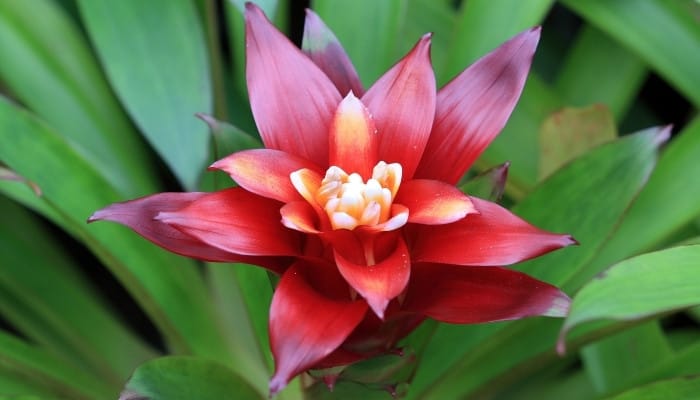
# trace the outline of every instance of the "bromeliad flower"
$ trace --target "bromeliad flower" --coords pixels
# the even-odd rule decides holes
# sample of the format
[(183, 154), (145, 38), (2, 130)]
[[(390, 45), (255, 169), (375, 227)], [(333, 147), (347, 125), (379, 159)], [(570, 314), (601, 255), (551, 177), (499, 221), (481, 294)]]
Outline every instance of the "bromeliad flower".
[(533, 315), (564, 316), (570, 299), (553, 286), (502, 266), (525, 260), (573, 243), (571, 236), (545, 232), (525, 222), (499, 205), (463, 194), (454, 185), (504, 125), (521, 92), (539, 36), (539, 28), (523, 32), (468, 68), (437, 92), (429, 56), (430, 34), (421, 38), (413, 49), (365, 92), (350, 61), (331, 32), (312, 11), (307, 14), (303, 53), (274, 28), (258, 7), (248, 3), (246, 15), (247, 82), (254, 116), (266, 149), (239, 151), (213, 164), (210, 168), (227, 172), (240, 187), (209, 193), (163, 193), (109, 206), (95, 213), (89, 221), (110, 220), (126, 225), (158, 245), (179, 254), (203, 260), (257, 264), (281, 276), (271, 306), (269, 321), (270, 344), (276, 367), (269, 386), (273, 394), (305, 370), (345, 365), (388, 351), (426, 318), (462, 324), (515, 319)]

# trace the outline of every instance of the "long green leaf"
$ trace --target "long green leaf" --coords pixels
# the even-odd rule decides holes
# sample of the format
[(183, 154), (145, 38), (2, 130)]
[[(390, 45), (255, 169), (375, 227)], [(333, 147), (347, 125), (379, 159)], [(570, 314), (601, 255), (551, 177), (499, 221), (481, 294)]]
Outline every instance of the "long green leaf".
[(53, 2), (45, 0), (0, 1), (0, 62), (0, 81), (30, 108), (47, 121), (69, 140), (72, 147), (86, 159), (125, 195), (142, 195), (157, 188), (154, 171), (145, 170), (148, 158), (142, 141), (119, 106), (78, 28), (62, 9)]
[(190, 189), (194, 189), (207, 158), (209, 137), (206, 126), (194, 118), (196, 112), (210, 113), (212, 108), (212, 94), (205, 40), (195, 7), (190, 0), (155, 0), (149, 1), (125, 0), (116, 2), (103, 0), (79, 0), (78, 4), (87, 29), (100, 57), (109, 79), (124, 105), (151, 144), (164, 159), (183, 185)]
[(25, 385), (50, 393), (60, 398), (66, 399), (83, 400), (113, 398), (117, 393), (114, 388), (104, 384), (90, 375), (86, 374), (67, 365), (60, 359), (53, 357), (15, 337), (0, 330), (0, 375), (13, 382), (18, 386)]
[(672, 351), (658, 322), (652, 321), (607, 338), (583, 348), (581, 352), (581, 357), (586, 371), (596, 389), (597, 394), (608, 394), (622, 388), (641, 374), (672, 357)]
[[(581, 246), (564, 249), (515, 267), (546, 281), (560, 285), (592, 256), (610, 233), (631, 201), (644, 184), (655, 162), (657, 148), (661, 138), (658, 129), (650, 129), (602, 146), (581, 157), (550, 177), (514, 208), (515, 212), (537, 226), (554, 231), (571, 233), (580, 241)], [(560, 326), (560, 321), (548, 319), (532, 319), (515, 323), (501, 323), (476, 326), (440, 326), (425, 351), (428, 355), (418, 369), (409, 398), (443, 398), (472, 392), (485, 382), (507, 371), (517, 373), (523, 370), (511, 370), (515, 364), (552, 349)], [(525, 348), (521, 344), (525, 341), (529, 344)]]
[(47, 126), (29, 114), (4, 100), (0, 100), (0, 158), (21, 175), (36, 183), (44, 193), (42, 198), (52, 210), (48, 217), (60, 217), (54, 222), (65, 227), (98, 256), (127, 289), (159, 328), (174, 351), (203, 354), (216, 359), (228, 359), (219, 330), (213, 320), (213, 310), (202, 280), (190, 261), (168, 253), (143, 240), (131, 231), (114, 224), (104, 223), (87, 226), (84, 220), (96, 210), (115, 201), (124, 200), (94, 169)]
[(121, 324), (71, 263), (65, 252), (54, 243), (48, 233), (24, 210), (0, 195), (0, 207), (3, 211), (3, 221), (0, 225), (0, 251), (3, 255), (3, 263), (0, 272), (0, 311), (6, 320), (32, 340), (83, 369), (94, 373), (102, 380), (118, 384), (129, 375), (135, 366), (156, 355), (152, 351)]
[(561, 333), (562, 340), (570, 330), (583, 323), (602, 319), (631, 320), (638, 319), (700, 304), (700, 245), (682, 246), (639, 256), (622, 262), (610, 268), (603, 274), (582, 288), (573, 300), (570, 313), (566, 320)]
[(700, 25), (693, 13), (697, 13), (700, 8), (697, 3), (692, 1), (662, 0), (647, 1), (625, 0), (610, 1), (606, 0), (564, 0), (565, 4), (588, 21), (619, 41), (642, 58), (658, 73), (670, 82), (694, 104), (700, 106), (700, 66)]
[(226, 338), (237, 361), (231, 365), (231, 369), (242, 376), (262, 394), (267, 390), (268, 380), (271, 375), (272, 362), (269, 351), (261, 346), (267, 346), (267, 318), (272, 291), (266, 271), (254, 266), (244, 265), (219, 265), (209, 264), (207, 270), (207, 278), (215, 298), (220, 321), (226, 333)]
[(119, 400), (135, 400), (139, 399), (160, 400), (217, 400), (238, 398), (243, 399), (264, 399), (265, 397), (247, 384), (245, 380), (223, 365), (206, 360), (190, 357), (166, 357), (153, 360), (139, 367), (133, 374), (121, 395)]
[(696, 341), (695, 344), (689, 346), (682, 350), (677, 352), (670, 358), (658, 364), (650, 365), (648, 371), (640, 374), (625, 386), (624, 389), (628, 389), (633, 386), (640, 385), (663, 379), (669, 379), (674, 377), (690, 375), (696, 375), (700, 374), (700, 342)]
[(658, 382), (637, 388), (608, 399), (611, 400), (662, 400), (666, 399), (683, 400), (692, 400), (697, 399), (698, 393), (700, 393), (700, 377), (694, 376), (695, 377), (680, 378), (663, 381)]
[(646, 66), (640, 58), (599, 30), (587, 24), (578, 35), (573, 47), (567, 54), (555, 83), (555, 89), (568, 104), (576, 106), (586, 106), (597, 103), (606, 104), (615, 116), (617, 121), (620, 121), (633, 102), (647, 74)]

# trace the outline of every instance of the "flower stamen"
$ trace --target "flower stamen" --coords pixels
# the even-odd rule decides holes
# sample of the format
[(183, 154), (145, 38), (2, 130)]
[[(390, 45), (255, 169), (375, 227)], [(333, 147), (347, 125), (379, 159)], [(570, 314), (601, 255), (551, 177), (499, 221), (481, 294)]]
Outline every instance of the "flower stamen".
[(330, 167), (313, 197), (316, 202), (327, 214), (333, 229), (346, 229), (351, 230), (359, 226), (374, 226), (388, 221), (392, 216), (392, 204), (401, 183), (402, 171), (401, 165), (397, 163), (387, 164), (381, 160), (373, 169), (372, 177), (365, 182), (358, 173), (347, 174), (342, 168), (335, 166)]

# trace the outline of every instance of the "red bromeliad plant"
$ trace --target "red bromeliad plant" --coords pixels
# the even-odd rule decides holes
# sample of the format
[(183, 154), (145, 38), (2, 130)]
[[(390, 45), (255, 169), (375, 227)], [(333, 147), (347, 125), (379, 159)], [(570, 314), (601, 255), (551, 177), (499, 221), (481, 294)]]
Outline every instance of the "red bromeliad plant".
[(255, 5), (248, 4), (246, 16), (247, 82), (253, 114), (266, 148), (237, 152), (213, 164), (210, 168), (227, 172), (241, 186), (211, 193), (162, 193), (107, 207), (95, 213), (89, 221), (108, 220), (127, 225), (151, 241), (178, 254), (209, 261), (251, 263), (280, 275), (269, 314), (270, 343), (276, 366), (269, 388), (275, 394), (293, 377), (307, 370), (345, 365), (386, 352), (427, 318), (451, 323), (468, 324), (514, 319), (535, 315), (565, 316), (570, 299), (555, 287), (504, 267), (574, 243), (572, 237), (540, 230), (496, 204), (463, 194), (454, 185), (503, 127), (521, 93), (539, 37), (539, 28), (523, 32), (471, 66), (437, 92), (429, 55), (430, 35), (424, 35), (410, 52), (365, 92), (351, 63), (331, 32), (312, 11), (307, 14), (304, 54), (282, 35)]

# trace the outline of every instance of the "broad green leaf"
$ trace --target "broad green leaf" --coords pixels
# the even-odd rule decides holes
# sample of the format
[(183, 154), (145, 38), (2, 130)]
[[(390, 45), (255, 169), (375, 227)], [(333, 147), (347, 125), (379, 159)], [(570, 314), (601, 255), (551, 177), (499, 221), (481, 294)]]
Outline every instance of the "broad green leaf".
[(26, 385), (39, 391), (45, 391), (60, 398), (82, 400), (114, 398), (118, 390), (103, 383), (96, 379), (92, 375), (86, 374), (66, 364), (59, 358), (54, 357), (35, 347), (19, 339), (0, 330), (0, 374), (17, 386)]
[[(220, 332), (213, 319), (213, 310), (204, 284), (193, 263), (186, 259), (168, 253), (145, 241), (129, 230), (115, 224), (101, 223), (87, 226), (84, 221), (95, 211), (113, 202), (126, 200), (81, 157), (47, 126), (29, 114), (4, 100), (0, 100), (0, 157), (10, 168), (38, 185), (42, 189), (44, 205), (36, 209), (51, 209), (48, 217), (59, 217), (53, 221), (64, 227), (91, 250), (111, 271), (147, 313), (175, 352), (192, 352), (218, 359), (228, 359)], [(29, 205), (37, 205), (36, 197), (32, 196)], [(20, 184), (7, 182), (20, 186), (27, 193), (28, 189)], [(20, 194), (18, 198), (28, 199), (27, 195)]]
[(605, 338), (582, 349), (581, 356), (586, 372), (594, 385), (598, 394), (608, 394), (625, 387), (625, 384), (662, 362), (672, 357), (672, 351), (658, 322), (651, 321), (615, 335)]
[(644, 60), (658, 73), (671, 83), (695, 105), (700, 107), (700, 76), (697, 72), (700, 68), (700, 26), (696, 18), (700, 5), (696, 2), (688, 0), (661, 0), (651, 1), (619, 0), (614, 1), (602, 0), (589, 0), (585, 1), (565, 0), (564, 4), (580, 15), (589, 22), (620, 42)]
[(667, 399), (682, 400), (692, 400), (697, 399), (698, 393), (700, 393), (700, 377), (699, 376), (688, 377), (672, 379), (665, 381), (661, 381), (633, 389), (617, 396), (612, 397), (607, 400), (663, 400)]
[(634, 100), (647, 74), (647, 70), (643, 61), (636, 55), (601, 31), (589, 25), (585, 25), (577, 37), (572, 49), (567, 54), (555, 83), (555, 88), (558, 94), (569, 104), (575, 106), (586, 106), (597, 103), (605, 104), (612, 112), (619, 123)]
[(570, 313), (566, 320), (561, 332), (561, 341), (571, 329), (584, 323), (599, 320), (633, 320), (661, 314), (670, 311), (700, 304), (700, 245), (678, 247), (638, 256), (615, 265), (580, 290), (573, 300)]
[(613, 140), (618, 136), (612, 114), (604, 105), (593, 105), (585, 108), (565, 108), (554, 113), (545, 120), (540, 131), (540, 166), (539, 173), (540, 177), (546, 177), (568, 162), (600, 144)]
[(264, 399), (265, 397), (248, 385), (246, 381), (225, 366), (208, 360), (191, 357), (164, 357), (150, 361), (137, 368), (120, 396), (120, 400), (135, 400), (139, 399), (160, 400), (218, 400), (235, 398), (246, 399)]
[(207, 158), (209, 138), (205, 126), (193, 117), (196, 112), (210, 113), (212, 108), (212, 92), (204, 37), (196, 9), (190, 0), (154, 0), (150, 1), (126, 0), (116, 2), (103, 0), (80, 0), (78, 4), (87, 29), (111, 83), (126, 108), (151, 144), (163, 158), (185, 187), (193, 190)]
[(647, 184), (631, 206), (614, 235), (609, 238), (603, 247), (585, 269), (580, 270), (566, 287), (573, 289), (579, 287), (603, 269), (629, 256), (654, 249), (667, 237), (700, 216), (700, 185), (691, 183), (700, 175), (700, 165), (697, 161), (697, 156), (700, 152), (700, 118), (697, 118), (676, 136), (662, 153), (657, 167), (651, 175)]
[(493, 1), (487, 0), (471, 0), (464, 2), (457, 20), (445, 69), (438, 77), (438, 82), (443, 83), (460, 72), (466, 67), (510, 38), (518, 33), (541, 23), (553, 3), (553, 0), (534, 0), (530, 1), (510, 0)]
[[(515, 267), (553, 284), (560, 285), (593, 255), (611, 232), (634, 197), (644, 184), (655, 162), (657, 147), (665, 136), (657, 129), (650, 129), (602, 146), (575, 160), (543, 182), (526, 198), (514, 208), (514, 212), (539, 227), (553, 231), (572, 233), (581, 245), (560, 250), (532, 261), (516, 265)], [(426, 356), (417, 371), (409, 398), (440, 398), (466, 395), (496, 376), (509, 372), (522, 373), (523, 369), (513, 369), (514, 365), (546, 352), (552, 352), (561, 321), (552, 319), (537, 318), (513, 323), (500, 323), (475, 326), (459, 326), (441, 325), (424, 352)]]
[[(350, 2), (340, 1), (316, 0), (311, 2), (313, 8), (335, 34), (349, 55), (365, 87), (369, 87), (375, 81), (397, 61), (402, 54), (398, 54), (398, 34), (402, 26), (402, 21), (405, 15), (406, 0), (388, 0), (384, 1), (366, 0), (358, 0)], [(414, 42), (420, 38), (416, 37)]]
[(115, 99), (87, 43), (69, 16), (53, 2), (46, 0), (0, 1), (0, 60), (0, 81), (30, 108), (57, 129), (69, 142), (73, 148), (90, 162), (104, 177), (124, 194), (133, 196), (145, 194), (157, 187), (154, 172), (144, 169), (149, 159), (142, 141)]
[(156, 354), (112, 316), (110, 310), (72, 264), (66, 253), (53, 242), (51, 236), (24, 210), (0, 195), (0, 207), (3, 211), (3, 222), (0, 226), (0, 251), (3, 255), (3, 263), (0, 272), (0, 311), (5, 319), (28, 338), (86, 371), (91, 371), (103, 381), (119, 384), (137, 365)]

